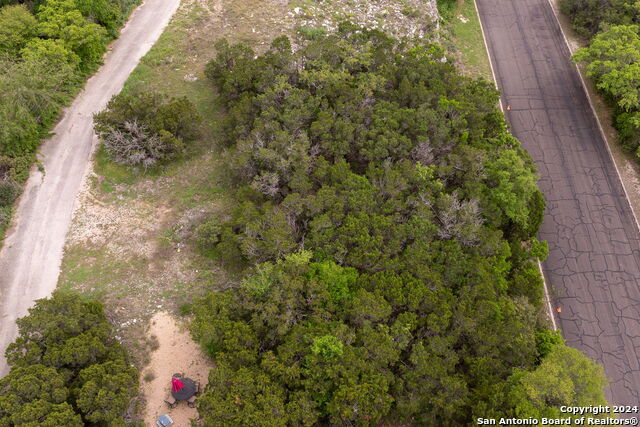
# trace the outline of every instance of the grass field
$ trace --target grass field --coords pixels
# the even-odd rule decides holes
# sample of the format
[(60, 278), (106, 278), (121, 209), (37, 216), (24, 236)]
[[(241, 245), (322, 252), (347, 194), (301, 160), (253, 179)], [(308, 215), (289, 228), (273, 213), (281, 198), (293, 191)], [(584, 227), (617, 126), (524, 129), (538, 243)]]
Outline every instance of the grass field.
[(489, 60), (484, 43), (481, 26), (476, 10), (474, 0), (457, 0), (453, 6), (448, 18), (446, 26), (450, 33), (449, 37), (449, 41), (453, 46), (456, 53), (456, 58), (462, 69), (465, 74), (476, 77), (482, 77), (491, 81), (493, 80), (491, 72)]

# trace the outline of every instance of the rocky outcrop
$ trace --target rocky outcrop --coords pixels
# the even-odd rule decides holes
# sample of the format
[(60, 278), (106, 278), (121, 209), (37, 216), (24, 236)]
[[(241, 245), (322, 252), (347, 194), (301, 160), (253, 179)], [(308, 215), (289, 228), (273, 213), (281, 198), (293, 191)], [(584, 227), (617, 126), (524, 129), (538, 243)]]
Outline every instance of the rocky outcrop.
[(326, 0), (313, 5), (293, 8), (291, 14), (301, 26), (329, 31), (333, 31), (341, 21), (348, 20), (363, 27), (380, 29), (396, 37), (414, 37), (435, 40), (437, 36), (440, 20), (435, 0), (380, 0), (376, 1), (358, 0)]

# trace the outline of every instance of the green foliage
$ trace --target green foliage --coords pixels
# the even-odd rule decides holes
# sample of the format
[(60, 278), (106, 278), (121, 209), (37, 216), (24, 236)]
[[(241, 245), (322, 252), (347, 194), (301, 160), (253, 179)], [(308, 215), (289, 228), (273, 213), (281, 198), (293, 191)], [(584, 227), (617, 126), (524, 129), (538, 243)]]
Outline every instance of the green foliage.
[(10, 207), (0, 207), (0, 235), (4, 233), (4, 231), (8, 228), (11, 217), (11, 211)]
[(597, 35), (587, 48), (579, 49), (574, 56), (575, 60), (587, 62), (587, 75), (595, 79), (598, 88), (615, 99), (620, 108), (627, 111), (640, 109), (640, 27), (634, 26), (615, 26)]
[(324, 358), (330, 359), (343, 354), (343, 344), (335, 336), (331, 335), (326, 335), (324, 336), (318, 337), (313, 340), (311, 348), (311, 352), (315, 355), (318, 355)]
[(0, 207), (10, 206), (18, 196), (21, 190), (20, 186), (14, 181), (10, 179), (0, 179)]
[(83, 386), (77, 390), (76, 403), (86, 420), (92, 423), (98, 424), (102, 422), (107, 423), (120, 418), (129, 405), (131, 397), (137, 392), (137, 373), (136, 369), (125, 364), (123, 360), (119, 360), (92, 365), (81, 371), (78, 380)]
[(224, 364), (220, 364), (217, 368), (210, 371), (207, 388), (208, 392), (198, 399), (198, 409), (203, 418), (206, 425), (237, 426), (241, 425), (262, 426), (286, 426), (287, 413), (284, 404), (284, 390), (263, 373), (257, 370), (249, 368), (242, 368), (235, 370)]
[(54, 368), (41, 365), (31, 365), (27, 367), (14, 369), (9, 375), (0, 380), (0, 425), (7, 426), (19, 425), (24, 426), (46, 426), (51, 427), (62, 425), (73, 427), (83, 426), (80, 415), (76, 414), (73, 408), (67, 401), (69, 395), (64, 379)]
[(538, 367), (532, 372), (515, 372), (513, 380), (517, 380), (513, 388), (509, 399), (514, 408), (515, 415), (524, 418), (531, 417), (564, 418), (568, 414), (563, 414), (559, 408), (564, 405), (569, 406), (607, 405), (602, 391), (606, 384), (603, 368), (587, 358), (577, 350), (563, 345), (556, 345)]
[(544, 330), (536, 333), (536, 346), (538, 350), (539, 360), (542, 360), (547, 357), (547, 356), (556, 346), (565, 342), (561, 335), (560, 331)]
[[(287, 38), (277, 38), (265, 54), (257, 55), (246, 45), (217, 44), (217, 57), (207, 65), (206, 73), (216, 86), (227, 109), (224, 131), (229, 179), (236, 184), (238, 204), (227, 223), (202, 226), (200, 242), (206, 253), (241, 258), (254, 265), (237, 287), (212, 294), (193, 306), (193, 333), (220, 367), (210, 372), (210, 386), (200, 399), (199, 412), (208, 424), (337, 425), (466, 425), (489, 413), (512, 415), (517, 404), (507, 404), (509, 396), (519, 393), (515, 373), (536, 373), (558, 345), (541, 315), (543, 288), (536, 261), (546, 256), (547, 247), (535, 239), (545, 209), (532, 161), (508, 131), (503, 117), (496, 108), (498, 96), (492, 84), (460, 76), (452, 64), (442, 61), (442, 48), (398, 42), (377, 31), (369, 31), (346, 24), (336, 33), (302, 41), (294, 54)], [(536, 396), (522, 395), (517, 406), (533, 400)]]
[(605, 29), (612, 25), (621, 25), (636, 24), (640, 23), (640, 5), (637, 0), (561, 0), (560, 5), (561, 11), (569, 17), (573, 28), (582, 36), (590, 38), (594, 36), (598, 31)]
[(119, 27), (122, 22), (122, 11), (119, 5), (112, 1), (108, 0), (77, 0), (77, 9), (86, 17), (105, 28), (110, 37), (116, 37)]
[(327, 30), (323, 28), (319, 27), (301, 26), (297, 28), (298, 33), (306, 40), (315, 40), (321, 38), (327, 34)]
[(133, 166), (141, 166), (147, 169), (184, 151), (185, 145), (196, 137), (198, 132), (199, 117), (194, 105), (185, 98), (169, 98), (159, 93), (121, 93), (110, 100), (105, 110), (95, 115), (94, 120), (96, 131), (104, 142), (105, 150), (117, 163)]
[(61, 64), (68, 64), (74, 68), (76, 68), (80, 63), (80, 58), (72, 51), (66, 45), (63, 40), (57, 39), (47, 39), (35, 38), (27, 43), (26, 47), (20, 52), (25, 61), (44, 61)]
[(0, 60), (0, 89), (4, 95), (0, 100), (0, 154), (5, 154), (15, 158), (33, 152), (38, 145), (44, 128), (49, 125), (56, 119), (60, 107), (68, 101), (77, 81), (75, 72), (69, 65), (44, 58), (31, 57), (23, 61)]
[(214, 221), (207, 221), (199, 226), (197, 230), (198, 240), (198, 245), (204, 249), (216, 246), (220, 241), (221, 234), (222, 230), (220, 224)]
[(86, 72), (93, 70), (99, 63), (106, 49), (106, 31), (100, 25), (91, 23), (83, 16), (74, 0), (48, 0), (38, 9), (39, 33), (46, 38), (62, 40), (68, 48), (76, 54), (81, 60), (80, 68)]
[(352, 268), (343, 268), (331, 261), (325, 261), (314, 265), (310, 272), (310, 277), (321, 281), (327, 284), (331, 298), (334, 302), (338, 303), (352, 296), (358, 274), (356, 270)]
[(115, 339), (101, 304), (95, 301), (83, 301), (77, 296), (56, 291), (51, 299), (38, 300), (27, 316), (17, 320), (20, 336), (6, 349), (6, 356), (11, 369), (10, 373), (0, 381), (0, 425), (44, 425), (48, 426), (61, 425), (77, 426), (84, 425), (102, 425), (118, 422), (129, 405), (130, 400), (137, 392), (138, 375), (135, 369), (128, 365), (124, 349)]
[[(221, 89), (230, 111), (226, 130), (231, 178), (244, 185), (239, 195), (242, 202), (228, 228), (222, 225), (218, 245), (235, 246), (248, 260), (260, 262), (277, 259), (295, 249), (301, 240), (318, 253), (357, 268), (386, 268), (396, 264), (394, 258), (421, 235), (436, 235), (444, 239), (454, 238), (464, 246), (477, 246), (491, 228), (500, 228), (503, 232), (526, 240), (535, 235), (545, 205), (536, 186), (533, 163), (509, 134), (493, 103), (498, 98), (491, 86), (459, 77), (451, 65), (436, 60), (442, 52), (432, 46), (409, 50), (405, 57), (393, 57), (393, 41), (380, 33), (370, 32), (369, 52), (350, 58), (359, 42), (347, 26), (343, 36), (327, 36), (311, 42), (294, 56), (287, 40), (277, 39), (268, 53), (257, 58), (246, 45), (229, 46), (224, 40), (218, 46), (218, 57), (207, 66), (207, 74)], [(297, 61), (313, 63), (300, 71), (292, 64)], [(444, 81), (451, 81), (451, 90), (445, 90)]]
[(515, 150), (506, 150), (500, 152), (494, 161), (487, 164), (487, 174), (490, 181), (490, 196), (497, 205), (501, 207), (508, 218), (523, 229), (527, 229), (530, 214), (529, 207), (531, 197), (538, 192), (536, 178), (533, 174), (534, 166), (529, 162), (525, 162), (522, 155)]
[(24, 48), (29, 40), (35, 37), (38, 25), (36, 20), (26, 7), (22, 5), (4, 7), (0, 9), (0, 52), (12, 56), (17, 56), (22, 48)]
[(632, 112), (622, 112), (616, 116), (615, 126), (618, 131), (619, 138), (625, 148), (634, 152), (635, 152), (636, 157), (640, 159), (640, 111), (636, 111)]
[(619, 132), (619, 138), (625, 147), (635, 153), (640, 159), (640, 26), (636, 25), (615, 26), (595, 36), (588, 47), (580, 49), (574, 54), (574, 60), (587, 62), (587, 74), (595, 80), (597, 86), (616, 107), (616, 118), (615, 125)]
[(451, 20), (453, 17), (456, 4), (456, 0), (436, 0), (437, 8), (440, 15), (444, 20)]

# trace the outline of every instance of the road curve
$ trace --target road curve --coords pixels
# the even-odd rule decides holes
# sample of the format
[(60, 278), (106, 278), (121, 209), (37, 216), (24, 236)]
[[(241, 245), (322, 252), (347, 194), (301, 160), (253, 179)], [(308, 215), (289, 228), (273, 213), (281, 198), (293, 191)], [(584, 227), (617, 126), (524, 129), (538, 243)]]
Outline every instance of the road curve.
[(75, 200), (88, 169), (90, 157), (96, 142), (92, 127), (92, 115), (104, 108), (109, 99), (121, 90), (124, 83), (139, 61), (157, 40), (179, 6), (180, 0), (145, 0), (144, 4), (135, 10), (105, 59), (104, 65), (87, 83), (85, 88), (66, 111), (53, 131), (55, 135), (42, 145), (40, 155), (44, 168), (44, 174), (33, 167), (22, 196), (19, 201), (13, 225), (0, 252), (0, 376), (4, 376), (8, 371), (3, 351), (17, 336), (15, 320), (25, 315), (36, 299), (49, 296), (56, 287), (66, 235), (70, 226)]
[(511, 106), (506, 113), (514, 135), (520, 139), (537, 164), (541, 178), (540, 185), (547, 202), (546, 215), (539, 235), (549, 243), (549, 257), (543, 264), (543, 271), (551, 290), (554, 305), (561, 308), (561, 313), (555, 313), (568, 344), (581, 350), (603, 365), (610, 383), (606, 396), (611, 404), (637, 405), (640, 401), (640, 234), (620, 180), (576, 69), (570, 62), (570, 54), (553, 11), (547, 0), (476, 0), (503, 104)]

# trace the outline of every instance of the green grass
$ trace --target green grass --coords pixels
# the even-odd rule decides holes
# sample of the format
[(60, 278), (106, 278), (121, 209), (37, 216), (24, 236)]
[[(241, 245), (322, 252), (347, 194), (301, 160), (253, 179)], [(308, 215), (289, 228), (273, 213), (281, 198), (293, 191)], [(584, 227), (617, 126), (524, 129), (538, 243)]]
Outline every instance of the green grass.
[(110, 160), (109, 156), (101, 144), (95, 155), (95, 169), (96, 173), (105, 178), (100, 182), (101, 190), (106, 193), (110, 193), (114, 191), (117, 185), (122, 184), (134, 184), (136, 177), (131, 170), (124, 166), (119, 165)]
[(10, 224), (12, 213), (12, 206), (8, 206), (4, 207), (0, 207), (0, 249), (4, 242), (4, 235)]
[(60, 289), (77, 291), (82, 290), (83, 295), (104, 300), (107, 295), (114, 295), (118, 298), (129, 297), (135, 291), (126, 283), (131, 271), (145, 268), (147, 261), (141, 258), (121, 258), (116, 260), (102, 249), (91, 249), (74, 247), (65, 254), (65, 265), (59, 283)]
[[(451, 33), (452, 38), (451, 41), (460, 55), (459, 59), (464, 69), (465, 74), (475, 77), (482, 77), (493, 82), (490, 65), (485, 46), (479, 19), (476, 10), (474, 0), (458, 0), (454, 7), (447, 25)], [(460, 17), (465, 18), (468, 22), (463, 22)]]

